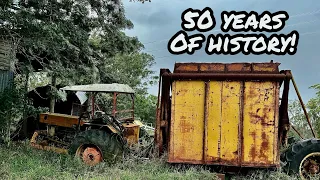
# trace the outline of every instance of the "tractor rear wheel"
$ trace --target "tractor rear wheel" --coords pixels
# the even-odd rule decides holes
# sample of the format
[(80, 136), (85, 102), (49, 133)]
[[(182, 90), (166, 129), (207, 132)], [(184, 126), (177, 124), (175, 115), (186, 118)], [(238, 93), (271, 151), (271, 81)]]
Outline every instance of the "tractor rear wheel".
[(78, 134), (72, 143), (69, 148), (69, 154), (73, 154), (82, 159), (86, 164), (91, 165), (95, 165), (103, 161), (109, 163), (113, 163), (121, 158), (122, 158), (124, 149), (124, 143), (121, 138), (118, 134), (111, 134), (104, 131), (98, 130), (88, 130), (82, 132)]
[(300, 141), (290, 146), (283, 155), (282, 160), (286, 162), (285, 169), (289, 171), (299, 175), (302, 179), (308, 179), (313, 176), (315, 175), (319, 175), (320, 173), (320, 140), (314, 139), (310, 139), (308, 140)]

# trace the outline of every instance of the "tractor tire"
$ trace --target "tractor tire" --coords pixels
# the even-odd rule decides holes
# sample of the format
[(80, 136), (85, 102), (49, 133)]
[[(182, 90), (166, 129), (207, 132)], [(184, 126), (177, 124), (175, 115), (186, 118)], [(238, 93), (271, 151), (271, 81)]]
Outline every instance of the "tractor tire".
[[(119, 134), (111, 134), (101, 130), (88, 130), (82, 132), (78, 134), (72, 143), (69, 148), (69, 154), (75, 155), (81, 158), (86, 164), (91, 165), (95, 165), (103, 161), (109, 163), (114, 163), (122, 158), (123, 158), (124, 149), (125, 143), (122, 139)], [(90, 163), (87, 159), (84, 154), (89, 155), (91, 151)]]
[(297, 142), (291, 145), (290, 146), (282, 155), (282, 156), (281, 160), (286, 163), (285, 164), (284, 169), (288, 171), (286, 172), (297, 174), (303, 179), (308, 179), (310, 175), (311, 176), (320, 173), (320, 140), (316, 139), (307, 139), (309, 140), (305, 140)]

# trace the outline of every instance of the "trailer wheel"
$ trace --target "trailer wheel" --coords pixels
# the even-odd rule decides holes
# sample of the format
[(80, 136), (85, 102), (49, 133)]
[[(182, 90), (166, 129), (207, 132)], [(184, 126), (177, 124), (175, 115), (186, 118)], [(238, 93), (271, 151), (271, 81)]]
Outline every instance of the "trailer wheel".
[(113, 163), (121, 158), (122, 158), (124, 149), (124, 144), (118, 134), (111, 134), (104, 131), (98, 130), (88, 130), (78, 134), (72, 143), (69, 148), (69, 153), (81, 158), (86, 164), (91, 165), (95, 165), (103, 161), (109, 163)]
[(286, 151), (284, 155), (285, 160), (287, 163), (285, 167), (285, 169), (289, 170), (289, 172), (297, 174), (303, 179), (309, 179), (309, 177), (320, 174), (320, 140), (314, 139), (310, 139), (308, 140), (300, 141), (290, 146)]

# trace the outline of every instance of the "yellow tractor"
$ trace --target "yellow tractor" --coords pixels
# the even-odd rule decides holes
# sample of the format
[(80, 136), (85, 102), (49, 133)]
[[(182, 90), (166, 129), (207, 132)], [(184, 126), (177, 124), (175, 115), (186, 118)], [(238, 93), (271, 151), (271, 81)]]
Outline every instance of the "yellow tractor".
[[(72, 91), (77, 92), (77, 97), (86, 104), (74, 104), (71, 112), (80, 111), (80, 116), (54, 113), (41, 113), (39, 122), (46, 125), (46, 129), (35, 131), (35, 132), (31, 140), (31, 145), (39, 149), (48, 150), (52, 150), (61, 153), (65, 153), (74, 154), (82, 158), (84, 162), (90, 165), (94, 165), (102, 161), (113, 162), (122, 156), (126, 145), (132, 145), (138, 143), (139, 137), (140, 126), (134, 122), (134, 90), (126, 84), (96, 84), (72, 86), (61, 88), (64, 91)], [(95, 101), (97, 96), (102, 93), (112, 94), (112, 107), (111, 114), (102, 111)], [(131, 98), (131, 109), (119, 110), (117, 108), (117, 98), (120, 94)]]

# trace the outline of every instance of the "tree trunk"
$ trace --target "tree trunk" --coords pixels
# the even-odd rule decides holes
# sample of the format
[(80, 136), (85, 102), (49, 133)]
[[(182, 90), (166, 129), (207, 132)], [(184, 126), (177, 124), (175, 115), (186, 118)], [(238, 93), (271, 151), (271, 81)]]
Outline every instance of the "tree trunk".
[(54, 113), (55, 101), (55, 96), (53, 95), (54, 89), (55, 87), (56, 89), (56, 77), (54, 74), (52, 77), (51, 90), (50, 94), (51, 94), (50, 100), (50, 104), (49, 111), (50, 113)]

